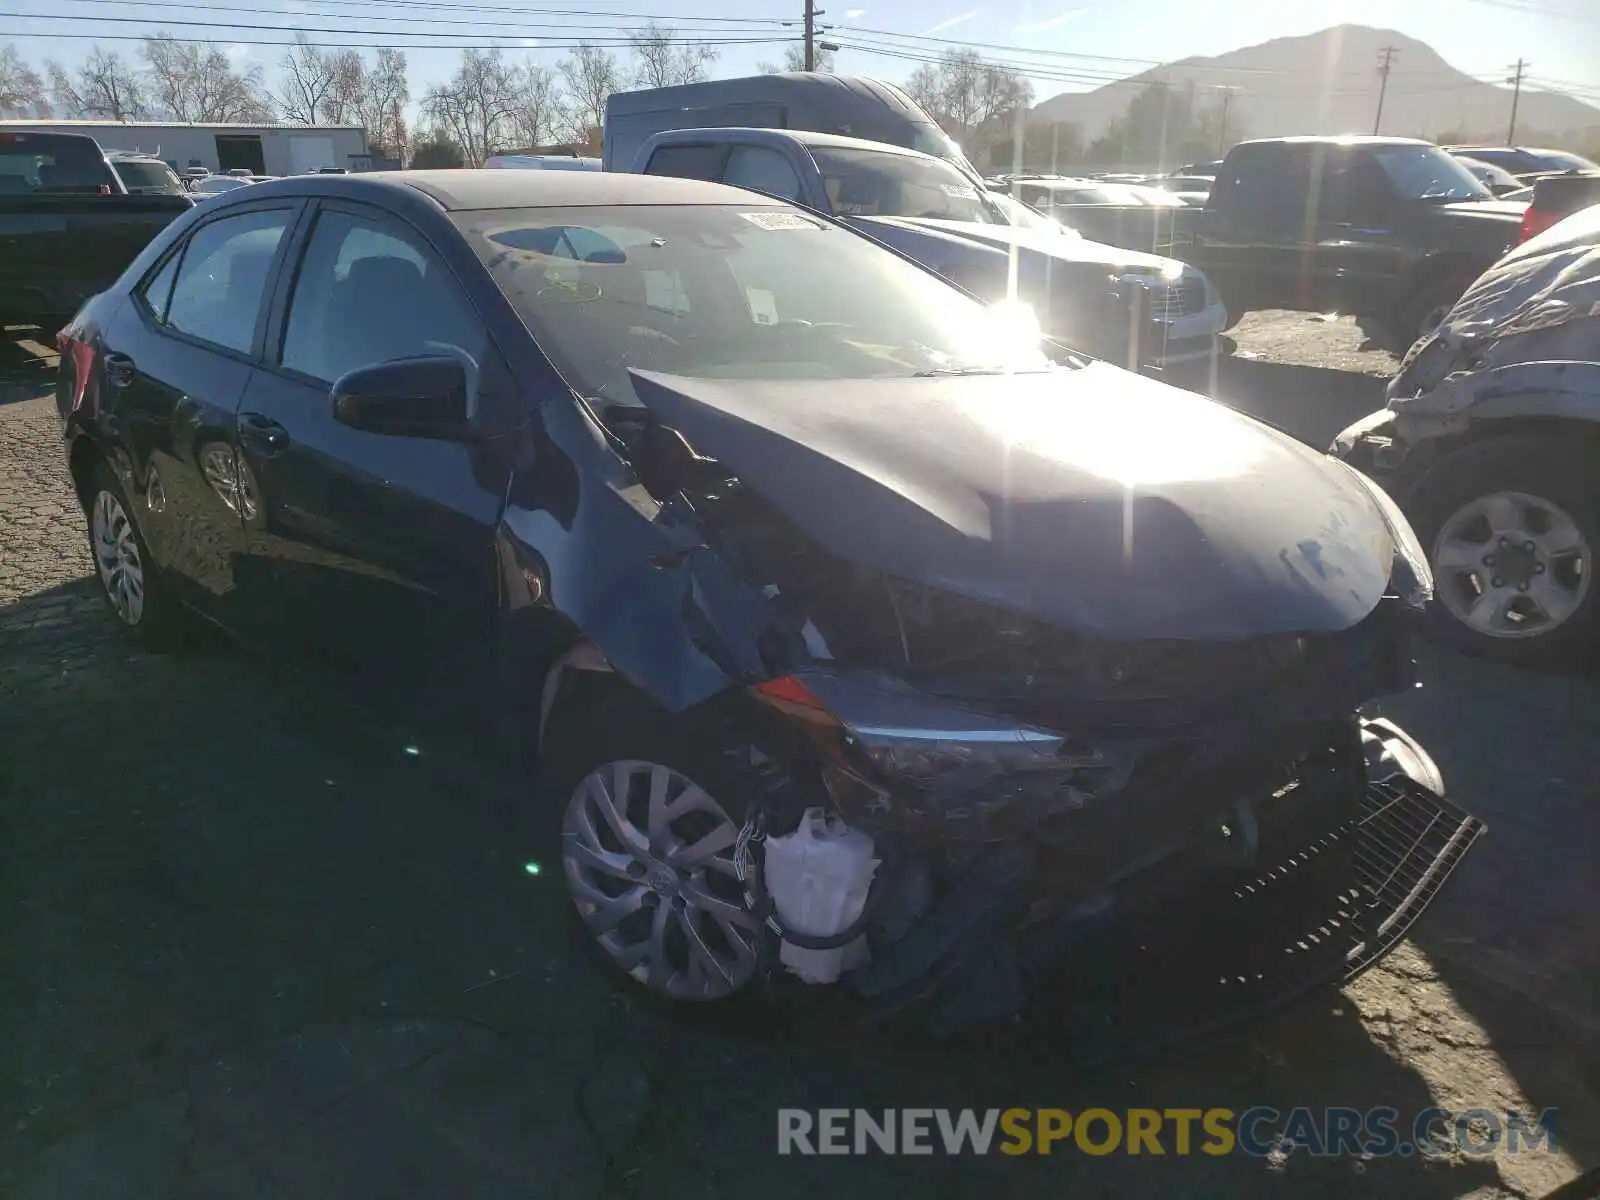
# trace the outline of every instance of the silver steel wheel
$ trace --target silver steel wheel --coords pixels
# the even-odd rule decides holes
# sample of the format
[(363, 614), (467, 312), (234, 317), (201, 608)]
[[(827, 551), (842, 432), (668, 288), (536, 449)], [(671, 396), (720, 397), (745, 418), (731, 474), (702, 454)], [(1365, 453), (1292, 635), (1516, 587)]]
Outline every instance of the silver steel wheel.
[(747, 983), (755, 969), (759, 922), (746, 907), (732, 857), (740, 828), (706, 791), (669, 766), (637, 760), (619, 760), (602, 765), (579, 782), (567, 805), (563, 826), (563, 863), (569, 891), (587, 928), (614, 962), (649, 990), (674, 999), (710, 1000), (729, 995)]
[(144, 613), (145, 579), (142, 560), (133, 527), (118, 498), (108, 490), (102, 489), (97, 494), (91, 507), (91, 534), (99, 578), (116, 614), (127, 626), (138, 626)]
[(1548, 500), (1522, 492), (1493, 492), (1468, 502), (1445, 520), (1434, 543), (1433, 560), (1437, 594), (1451, 614), (1474, 631), (1496, 639), (1528, 638), (1547, 634), (1577, 613), (1588, 595), (1593, 561), (1592, 547), (1571, 515)]

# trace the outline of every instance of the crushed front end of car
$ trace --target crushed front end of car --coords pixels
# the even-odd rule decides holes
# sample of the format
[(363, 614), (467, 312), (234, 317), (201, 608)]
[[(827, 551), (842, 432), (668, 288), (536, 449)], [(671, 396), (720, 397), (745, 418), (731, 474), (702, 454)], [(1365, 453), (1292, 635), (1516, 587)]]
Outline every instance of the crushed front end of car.
[[(777, 946), (855, 950), (838, 984), (876, 1019), (912, 1015), (947, 1033), (1025, 1012), (1063, 1016), (1087, 1050), (1152, 1046), (1260, 1011), (1366, 968), (1387, 952), (1426, 908), (1483, 827), (1448, 801), (1429, 756), (1397, 727), (1358, 715), (1364, 702), (1412, 686), (1409, 636), (1432, 584), (1419, 548), (1394, 504), (1361, 475), (1211, 401), (1102, 365), (1035, 376), (925, 378), (836, 385), (633, 376), (649, 420), (632, 447), (642, 481), (664, 503), (656, 522), (692, 532), (682, 552), (656, 559), (657, 577), (674, 576), (691, 642), (733, 685), (706, 700), (727, 757), (746, 771), (743, 824), (734, 853), (746, 904), (764, 923), (767, 977), (784, 984)], [(841, 929), (801, 930), (765, 890), (761, 847), (819, 812), (871, 838), (877, 859), (866, 899)]]

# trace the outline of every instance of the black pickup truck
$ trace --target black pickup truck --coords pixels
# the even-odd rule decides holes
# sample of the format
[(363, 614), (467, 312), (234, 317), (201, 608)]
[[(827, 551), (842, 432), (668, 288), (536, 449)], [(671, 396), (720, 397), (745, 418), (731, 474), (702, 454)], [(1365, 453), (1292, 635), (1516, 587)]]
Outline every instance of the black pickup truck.
[(187, 195), (129, 194), (94, 140), (87, 136), (21, 131), (0, 131), (0, 324), (61, 324), (73, 315), (86, 299), (110, 285), (160, 229), (194, 205)]
[(1233, 321), (1247, 311), (1276, 308), (1350, 313), (1373, 321), (1392, 348), (1402, 352), (1437, 324), (1470, 283), (1518, 241), (1525, 203), (1499, 201), (1454, 157), (1425, 140), (1365, 137), (1298, 137), (1242, 142), (1229, 151), (1204, 206), (1178, 210), (1158, 244), (1134, 244), (1132, 238), (1149, 238), (1149, 224), (1130, 219), (1124, 244), (1177, 258), (1201, 268), (1221, 293)]

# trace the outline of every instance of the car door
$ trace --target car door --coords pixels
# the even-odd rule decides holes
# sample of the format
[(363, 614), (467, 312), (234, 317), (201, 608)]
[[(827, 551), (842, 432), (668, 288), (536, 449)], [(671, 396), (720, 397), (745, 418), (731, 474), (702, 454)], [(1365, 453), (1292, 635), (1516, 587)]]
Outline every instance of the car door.
[(328, 654), (367, 665), (450, 676), (453, 682), (471, 682), (485, 666), (497, 596), (493, 536), (508, 481), (504, 465), (480, 443), (367, 432), (337, 422), (329, 389), (350, 370), (403, 358), (444, 354), (460, 358), (478, 395), (510, 388), (483, 321), (438, 253), (412, 227), (372, 207), (322, 203), (295, 253), (298, 267), (280, 288), (282, 318), (262, 369), (248, 382), (238, 415), (239, 449), (261, 507), (247, 527), (251, 550), (267, 567), (246, 598), (253, 625), (285, 645), (311, 644)]
[(1298, 307), (1325, 307), (1347, 312), (1372, 313), (1386, 311), (1407, 261), (1404, 232), (1396, 226), (1401, 204), (1383, 170), (1371, 156), (1360, 149), (1336, 147), (1313, 159), (1312, 174), (1317, 199), (1313, 250), (1315, 279), (1309, 302)]
[(1265, 142), (1236, 148), (1225, 163), (1195, 228), (1194, 261), (1206, 271), (1232, 310), (1311, 306), (1309, 238), (1310, 202), (1309, 152), (1303, 145)]
[(151, 552), (183, 599), (212, 617), (232, 624), (244, 543), (242, 522), (253, 502), (241, 485), (234, 450), (234, 412), (249, 380), (263, 333), (267, 299), (287, 233), (299, 211), (296, 201), (281, 202), (225, 213), (199, 225), (155, 265), (118, 310), (103, 335), (103, 366), (119, 443), (129, 456), (133, 488), (145, 500), (143, 526)]

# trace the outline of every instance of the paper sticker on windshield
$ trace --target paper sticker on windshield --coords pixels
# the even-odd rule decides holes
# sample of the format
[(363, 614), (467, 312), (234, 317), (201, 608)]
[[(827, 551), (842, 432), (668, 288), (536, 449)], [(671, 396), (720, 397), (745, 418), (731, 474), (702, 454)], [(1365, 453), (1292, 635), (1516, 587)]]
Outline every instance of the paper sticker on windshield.
[(813, 230), (822, 228), (821, 224), (797, 213), (782, 211), (770, 210), (759, 212), (746, 212), (739, 214), (747, 221), (769, 231), (794, 230)]
[(976, 189), (967, 185), (946, 183), (942, 183), (938, 185), (942, 192), (949, 196), (964, 199), (974, 199), (977, 195)]

